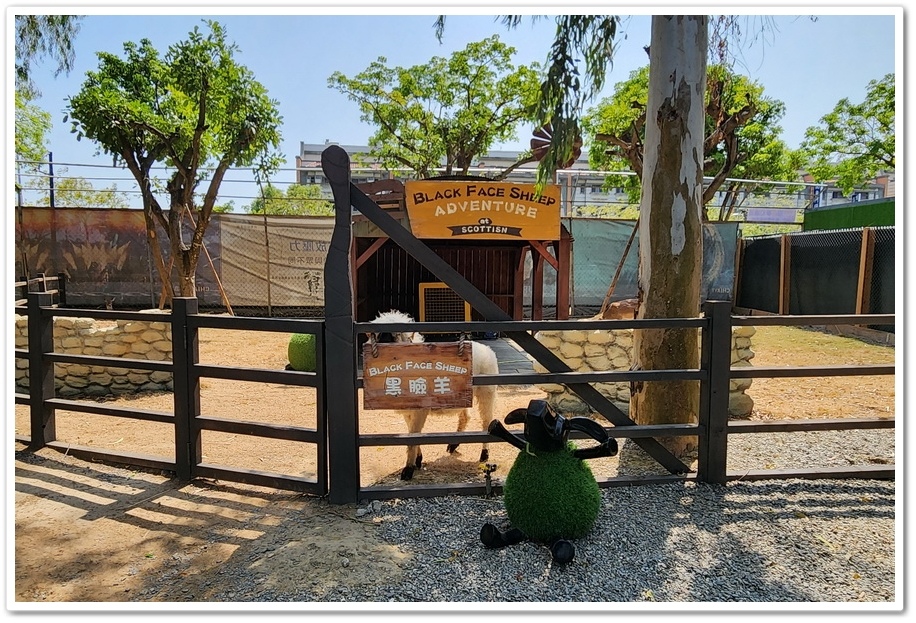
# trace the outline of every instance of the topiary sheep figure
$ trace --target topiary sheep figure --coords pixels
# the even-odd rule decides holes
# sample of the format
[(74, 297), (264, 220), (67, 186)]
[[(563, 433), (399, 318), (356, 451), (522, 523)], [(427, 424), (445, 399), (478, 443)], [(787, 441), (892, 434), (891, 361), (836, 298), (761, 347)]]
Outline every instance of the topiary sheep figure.
[[(487, 523), (481, 528), (480, 539), (487, 548), (503, 547), (529, 539), (549, 545), (554, 562), (567, 563), (575, 557), (575, 547), (569, 540), (584, 536), (593, 528), (601, 504), (600, 491), (591, 469), (583, 459), (613, 456), (618, 452), (618, 445), (599, 424), (585, 417), (565, 418), (554, 413), (545, 400), (531, 400), (527, 408), (513, 410), (504, 418), (507, 424), (524, 423), (524, 440), (510, 432), (496, 419), (490, 425), (487, 432), (512, 444), (521, 451), (507, 475), (503, 489), (504, 503), (512, 528), (503, 533), (493, 524)], [(584, 432), (599, 442), (597, 446), (579, 449), (567, 439), (571, 429)]]

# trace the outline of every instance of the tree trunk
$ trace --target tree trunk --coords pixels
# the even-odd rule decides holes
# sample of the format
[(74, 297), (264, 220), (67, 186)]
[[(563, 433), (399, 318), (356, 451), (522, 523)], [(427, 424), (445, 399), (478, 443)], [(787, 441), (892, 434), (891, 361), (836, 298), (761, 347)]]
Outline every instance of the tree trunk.
[[(639, 226), (638, 318), (698, 317), (702, 267), (702, 219), (704, 119), (704, 92), (706, 84), (707, 16), (652, 16), (649, 87)], [(699, 404), (699, 383), (695, 381), (651, 381), (632, 384), (631, 416), (638, 424), (696, 423)], [(697, 329), (653, 329), (634, 331), (634, 369), (695, 368), (699, 367), (699, 345)], [(681, 458), (694, 450), (696, 438), (672, 437), (658, 440)]]
[(151, 210), (145, 208), (144, 213), (147, 235), (148, 247), (153, 257), (154, 263), (161, 282), (160, 298), (159, 309), (164, 309), (167, 305), (171, 305), (171, 301), (174, 294), (171, 284), (170, 275), (170, 267), (166, 266), (158, 239), (155, 222), (152, 215)]

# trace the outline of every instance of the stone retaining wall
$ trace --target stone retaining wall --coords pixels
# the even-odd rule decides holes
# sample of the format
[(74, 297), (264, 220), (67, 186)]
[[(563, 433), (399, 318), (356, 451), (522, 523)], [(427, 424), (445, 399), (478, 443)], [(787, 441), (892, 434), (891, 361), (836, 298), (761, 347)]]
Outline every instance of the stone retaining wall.
[[(167, 318), (162, 322), (134, 321), (130, 320), (102, 321), (89, 318), (55, 317), (53, 331), (54, 349), (57, 353), (119, 357), (160, 361), (171, 360), (172, 349), (170, 324), (167, 312), (162, 312)], [(171, 390), (173, 386), (171, 373), (105, 365), (88, 365), (55, 363), (55, 388), (58, 397), (99, 396), (128, 394), (143, 391), (156, 391)], [(28, 349), (28, 320), (26, 316), (15, 315), (15, 348)], [(15, 374), (16, 392), (28, 392), (28, 359), (17, 359)], [(145, 310), (144, 313), (155, 313), (161, 310)]]
[[(622, 370), (629, 370), (631, 366), (633, 345), (632, 329), (615, 330), (592, 330), (541, 331), (536, 334), (536, 338), (551, 350), (573, 370), (580, 372)], [(560, 412), (572, 416), (577, 415), (588, 416), (593, 415), (592, 409), (580, 398), (563, 385), (555, 384), (539, 384), (538, 387), (548, 393), (548, 402)], [(750, 366), (754, 354), (751, 348), (751, 338), (756, 331), (754, 327), (748, 326), (733, 327), (731, 366), (736, 367)], [(729, 415), (736, 418), (749, 417), (753, 408), (753, 399), (745, 393), (752, 383), (752, 379), (732, 379), (730, 383)], [(613, 383), (593, 383), (595, 387), (625, 413), (629, 413), (630, 390), (628, 382)], [(537, 372), (547, 372), (544, 367), (535, 361), (534, 367)]]

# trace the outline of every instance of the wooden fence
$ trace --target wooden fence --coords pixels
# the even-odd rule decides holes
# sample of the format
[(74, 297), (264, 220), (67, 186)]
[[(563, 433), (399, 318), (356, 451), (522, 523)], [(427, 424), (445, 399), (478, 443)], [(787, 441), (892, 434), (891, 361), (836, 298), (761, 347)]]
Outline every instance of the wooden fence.
[[(206, 477), (325, 495), (334, 503), (351, 503), (364, 499), (453, 495), (481, 495), (502, 490), (485, 482), (436, 485), (359, 486), (359, 447), (421, 444), (503, 443), (485, 432), (360, 435), (357, 422), (342, 417), (341, 402), (355, 404), (362, 381), (355, 372), (356, 352), (339, 353), (352, 369), (348, 377), (334, 367), (333, 346), (326, 338), (326, 321), (231, 317), (197, 314), (196, 299), (176, 299), (172, 314), (173, 360), (169, 362), (54, 353), (53, 316), (162, 321), (160, 314), (114, 310), (87, 310), (53, 307), (50, 292), (30, 292), (27, 306), (16, 311), (29, 317), (29, 349), (15, 349), (15, 357), (29, 360), (30, 381), (29, 394), (16, 394), (15, 402), (30, 407), (30, 434), (16, 437), (32, 449), (49, 447), (89, 460), (111, 462), (172, 472), (182, 480)], [(698, 423), (645, 426), (621, 423), (606, 427), (611, 436), (646, 444), (670, 436), (693, 436), (698, 439), (699, 455), (695, 473), (678, 461), (659, 455), (669, 474), (649, 476), (621, 476), (598, 481), (604, 487), (691, 480), (721, 484), (729, 481), (798, 478), (895, 478), (895, 465), (856, 465), (840, 468), (810, 467), (794, 469), (729, 472), (726, 465), (729, 435), (778, 432), (894, 428), (894, 418), (868, 418), (768, 421), (729, 421), (727, 410), (730, 378), (785, 378), (895, 374), (893, 365), (798, 367), (730, 367), (731, 329), (735, 325), (799, 326), (845, 324), (894, 323), (894, 316), (732, 316), (728, 302), (709, 302), (700, 318), (656, 320), (526, 321), (390, 324), (357, 323), (350, 326), (351, 334), (389, 330), (523, 332), (530, 335), (539, 330), (599, 330), (671, 327), (696, 328), (702, 332), (700, 368), (692, 370), (657, 370), (478, 375), (472, 381), (479, 385), (520, 385), (560, 382), (581, 390), (598, 382), (692, 380), (701, 382), (701, 402)], [(215, 378), (316, 387), (318, 420), (315, 428), (279, 426), (200, 414), (200, 379)], [(55, 398), (53, 366), (57, 363), (116, 366), (167, 371), (174, 375), (174, 407), (171, 413), (113, 406), (105, 402)], [(207, 328), (316, 334), (318, 363), (314, 373), (200, 364), (198, 357), (198, 331)], [(168, 423), (174, 427), (175, 459), (87, 447), (77, 447), (56, 438), (55, 410), (63, 410)], [(201, 440), (204, 429), (316, 444), (319, 463), (315, 479), (207, 464)], [(347, 397), (335, 393), (334, 427), (327, 427), (329, 377), (349, 381)]]

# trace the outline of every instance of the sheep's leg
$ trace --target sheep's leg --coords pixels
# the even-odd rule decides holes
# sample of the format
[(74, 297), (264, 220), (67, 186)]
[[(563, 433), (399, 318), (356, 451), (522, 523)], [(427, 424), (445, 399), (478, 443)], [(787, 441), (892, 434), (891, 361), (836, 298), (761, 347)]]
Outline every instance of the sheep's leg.
[[(400, 480), (410, 480), (413, 476), (415, 470), (422, 468), (422, 451), (420, 445), (407, 445), (407, 457), (406, 464), (401, 473)], [(409, 433), (417, 433), (422, 432), (428, 413), (425, 411), (418, 411), (408, 415), (404, 414)]]
[[(478, 401), (478, 408), (481, 420), (482, 431), (487, 431), (494, 418), (494, 412), (496, 400), (497, 390), (496, 386), (479, 386), (475, 391)], [(488, 444), (483, 442), (479, 462), (486, 462), (489, 457)]]
[[(458, 414), (458, 422), (457, 431), (462, 432), (466, 429), (469, 419), (469, 409), (461, 409)], [(457, 449), (460, 444), (449, 444), (447, 447), (447, 453), (454, 453)]]

